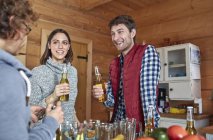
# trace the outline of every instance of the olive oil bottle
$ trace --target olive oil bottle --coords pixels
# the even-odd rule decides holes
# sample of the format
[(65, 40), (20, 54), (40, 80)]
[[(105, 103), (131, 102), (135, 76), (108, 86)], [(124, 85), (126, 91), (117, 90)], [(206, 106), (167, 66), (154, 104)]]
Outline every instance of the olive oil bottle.
[(144, 135), (146, 136), (150, 136), (154, 129), (154, 118), (153, 111), (153, 107), (154, 106), (150, 105), (148, 107), (147, 122), (145, 127), (145, 131)]
[(99, 97), (98, 100), (100, 102), (104, 102), (106, 99), (106, 91), (105, 84), (102, 80), (101, 74), (100, 74), (98, 66), (95, 66), (95, 74), (96, 78), (95, 85), (98, 86), (102, 87), (102, 88), (104, 92), (104, 94), (101, 94), (103, 95)]
[[(68, 73), (67, 70), (67, 65), (64, 65), (62, 75), (60, 82), (60, 84), (64, 83), (68, 83), (69, 85), (69, 82), (67, 77)], [(67, 95), (63, 95), (59, 97), (59, 100), (62, 101), (68, 101), (69, 99), (69, 94), (65, 94)]]
[(187, 106), (187, 120), (186, 131), (187, 131), (189, 135), (193, 135), (197, 134), (197, 132), (194, 126), (193, 110), (193, 107), (191, 106)]

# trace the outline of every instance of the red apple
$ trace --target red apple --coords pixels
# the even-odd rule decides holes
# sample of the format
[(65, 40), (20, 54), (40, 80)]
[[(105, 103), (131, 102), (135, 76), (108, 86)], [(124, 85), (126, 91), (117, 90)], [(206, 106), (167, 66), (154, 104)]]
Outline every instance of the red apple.
[(139, 137), (135, 140), (156, 140), (154, 138), (150, 137)]
[(167, 134), (169, 138), (169, 140), (179, 140), (183, 138), (184, 136), (188, 135), (187, 131), (182, 127), (178, 125), (174, 125), (170, 126), (167, 130)]
[(185, 136), (182, 140), (206, 140), (203, 136), (199, 135), (189, 135)]

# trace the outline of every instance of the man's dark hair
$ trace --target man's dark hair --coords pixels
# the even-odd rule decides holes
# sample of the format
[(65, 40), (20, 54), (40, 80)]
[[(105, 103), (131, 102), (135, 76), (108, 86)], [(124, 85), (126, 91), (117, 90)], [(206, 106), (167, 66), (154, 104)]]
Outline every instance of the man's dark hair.
[[(131, 16), (127, 15), (120, 15), (116, 17), (110, 21), (108, 25), (111, 30), (112, 26), (116, 25), (123, 24), (127, 27), (130, 32), (133, 30), (131, 29), (136, 29), (136, 25), (135, 22)], [(134, 36), (134, 40), (135, 42), (135, 38)]]

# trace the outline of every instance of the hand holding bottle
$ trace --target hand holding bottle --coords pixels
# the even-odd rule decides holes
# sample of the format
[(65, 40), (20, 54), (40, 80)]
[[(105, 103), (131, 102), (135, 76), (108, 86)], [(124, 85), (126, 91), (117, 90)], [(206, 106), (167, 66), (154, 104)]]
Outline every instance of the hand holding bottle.
[[(49, 104), (47, 107), (46, 112), (46, 116), (50, 116), (56, 119), (59, 124), (63, 123), (64, 119), (64, 114), (62, 110), (61, 103), (62, 102), (58, 101), (55, 107), (52, 105), (54, 104)], [(54, 107), (54, 109), (52, 108)]]
[(93, 85), (93, 91), (92, 89), (93, 97), (97, 99), (99, 99), (102, 95), (103, 97), (104, 91), (103, 89), (102, 86), (97, 85)]
[(60, 97), (60, 96), (69, 94), (70, 92), (70, 88), (68, 83), (64, 83), (56, 85), (54, 93), (56, 97)]
[[(63, 87), (63, 84), (68, 84), (69, 86), (68, 74), (67, 65), (64, 65), (62, 74), (60, 82), (60, 83)], [(63, 95), (59, 96), (59, 100), (62, 101), (68, 101), (69, 99), (69, 94), (61, 94)], [(63, 89), (62, 87), (62, 92), (68, 93), (70, 93), (65, 91), (66, 89), (66, 87), (64, 87)]]
[(93, 87), (93, 96), (98, 99), (99, 102), (104, 102), (106, 99), (106, 85), (102, 80), (101, 74), (100, 74), (98, 66), (95, 66), (95, 74), (96, 78), (95, 85)]
[(44, 108), (40, 106), (32, 106), (30, 107), (31, 113), (31, 119), (33, 123), (35, 123), (39, 120), (44, 116), (45, 108)]
[(67, 95), (69, 96), (70, 90), (69, 84), (65, 83), (61, 83), (63, 84), (59, 84), (55, 86), (55, 89), (53, 93), (46, 98), (46, 102), (47, 104), (51, 104), (58, 100), (59, 100), (59, 98), (64, 96)]

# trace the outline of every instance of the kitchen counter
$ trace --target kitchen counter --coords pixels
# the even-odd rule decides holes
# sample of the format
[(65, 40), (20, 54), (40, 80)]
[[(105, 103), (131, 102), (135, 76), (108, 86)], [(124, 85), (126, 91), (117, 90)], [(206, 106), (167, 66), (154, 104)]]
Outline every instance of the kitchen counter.
[[(186, 114), (180, 114), (166, 113), (161, 113), (160, 116), (163, 117), (169, 118), (182, 119), (186, 119)], [(201, 114), (197, 115), (194, 115), (194, 120), (197, 120), (206, 119), (210, 117), (210, 115), (206, 114)]]
[(206, 140), (212, 140), (213, 138), (213, 126), (206, 126), (208, 127), (204, 127), (197, 130), (199, 134), (204, 136), (205, 138), (206, 136)]
[[(161, 115), (160, 122), (159, 126), (161, 127), (165, 127), (167, 128), (172, 125), (179, 125), (183, 127), (186, 127), (186, 114), (179, 114), (165, 113), (161, 113), (163, 114), (159, 114)], [(209, 126), (209, 121), (210, 115), (205, 114), (201, 114), (199, 115), (194, 115), (194, 125), (196, 129), (197, 129)]]
[(208, 127), (201, 128), (198, 130), (200, 134), (204, 134), (208, 133), (209, 134), (213, 134), (213, 126), (206, 126)]

